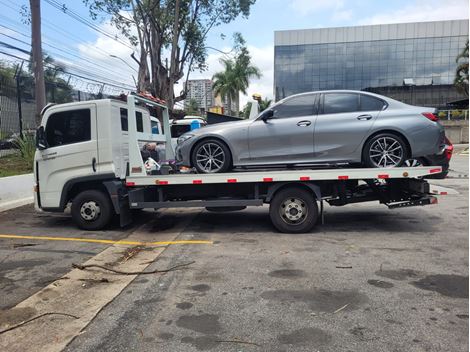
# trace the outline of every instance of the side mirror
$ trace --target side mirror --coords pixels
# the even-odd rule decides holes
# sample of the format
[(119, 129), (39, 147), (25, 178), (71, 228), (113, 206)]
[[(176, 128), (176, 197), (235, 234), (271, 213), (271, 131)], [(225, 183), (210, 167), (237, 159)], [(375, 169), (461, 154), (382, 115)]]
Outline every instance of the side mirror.
[(47, 148), (47, 143), (45, 135), (44, 127), (42, 126), (41, 126), (37, 129), (36, 134), (36, 148), (40, 150), (43, 150)]
[(261, 118), (266, 124), (267, 120), (272, 119), (274, 114), (274, 111), (270, 109), (263, 113), (263, 114)]

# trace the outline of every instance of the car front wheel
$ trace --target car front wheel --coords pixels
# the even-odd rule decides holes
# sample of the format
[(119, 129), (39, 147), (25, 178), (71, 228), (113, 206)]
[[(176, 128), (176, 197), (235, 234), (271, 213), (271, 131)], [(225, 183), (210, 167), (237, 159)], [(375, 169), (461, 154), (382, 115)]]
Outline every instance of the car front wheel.
[(365, 145), (363, 152), (363, 160), (366, 167), (379, 168), (389, 168), (402, 166), (407, 159), (407, 146), (403, 139), (395, 134), (387, 133), (382, 133), (371, 138)]
[(221, 173), (226, 172), (230, 169), (231, 163), (231, 156), (230, 151), (224, 143), (216, 139), (207, 139), (198, 143), (193, 150), (191, 160), (192, 158), (192, 165), (196, 168), (199, 173)]

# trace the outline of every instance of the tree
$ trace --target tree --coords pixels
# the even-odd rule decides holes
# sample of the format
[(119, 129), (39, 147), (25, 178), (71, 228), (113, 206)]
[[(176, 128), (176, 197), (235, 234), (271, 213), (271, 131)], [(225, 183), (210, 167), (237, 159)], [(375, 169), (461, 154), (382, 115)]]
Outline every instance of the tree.
[(260, 112), (265, 110), (271, 105), (272, 101), (271, 99), (266, 98), (259, 100), (259, 110)]
[(185, 112), (189, 114), (195, 114), (199, 113), (199, 106), (198, 102), (194, 99), (190, 99), (189, 102), (189, 103), (185, 108)]
[(233, 60), (227, 59), (222, 59), (221, 62), (224, 67), (224, 71), (216, 73), (213, 77), (213, 91), (215, 96), (220, 96), (227, 103), (228, 107), (228, 115), (232, 115), (232, 101), (236, 98), (239, 93), (239, 91), (235, 83), (235, 71), (234, 64)]
[(260, 70), (255, 66), (251, 64), (251, 57), (248, 50), (245, 46), (242, 46), (239, 54), (235, 57), (234, 73), (233, 75), (235, 88), (238, 90), (235, 99), (236, 111), (239, 111), (239, 91), (246, 95), (249, 86), (249, 82), (251, 78), (260, 78), (261, 74)]
[[(458, 64), (456, 71), (456, 74), (454, 80), (454, 84), (459, 92), (461, 92), (468, 97), (469, 95), (469, 61), (468, 63), (469, 57), (469, 41), (467, 40), (465, 47), (459, 55), (457, 56), (456, 61)], [(462, 59), (465, 62), (459, 63)]]
[(154, 95), (167, 101), (168, 108), (172, 109), (175, 102), (185, 99), (187, 91), (186, 84), (180, 94), (175, 95), (174, 85), (186, 76), (186, 83), (190, 73), (195, 70), (204, 70), (206, 66), (206, 48), (205, 43), (208, 33), (215, 27), (232, 21), (240, 15), (244, 17), (249, 17), (250, 8), (257, 0), (82, 0), (89, 7), (91, 16), (95, 20), (101, 13), (111, 17), (111, 23), (118, 29), (130, 40), (131, 44), (139, 48), (140, 52), (137, 58), (133, 53), (132, 58), (139, 64), (138, 83), (138, 91), (148, 90)]
[[(247, 48), (243, 45), (234, 59), (229, 59), (225, 58), (220, 60), (224, 67), (224, 71), (217, 73), (213, 76), (214, 84), (213, 82), (214, 95), (220, 95), (227, 103), (230, 116), (232, 113), (232, 101), (235, 101), (236, 109), (235, 111), (239, 112), (239, 93), (247, 94), (250, 79), (254, 77), (259, 78), (261, 77), (260, 70), (255, 66), (251, 64), (251, 56), (250, 56)], [(242, 44), (244, 44), (242, 37), (241, 39)]]

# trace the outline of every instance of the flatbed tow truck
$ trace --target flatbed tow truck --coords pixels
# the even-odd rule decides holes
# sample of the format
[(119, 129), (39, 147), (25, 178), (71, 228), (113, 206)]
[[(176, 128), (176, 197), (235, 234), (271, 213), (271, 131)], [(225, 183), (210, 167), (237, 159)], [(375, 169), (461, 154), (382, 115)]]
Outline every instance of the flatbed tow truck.
[[(339, 206), (355, 203), (377, 201), (391, 209), (402, 207), (430, 205), (438, 203), (435, 195), (446, 194), (443, 190), (429, 184), (425, 177), (443, 172), (440, 166), (385, 168), (345, 168), (258, 170), (213, 174), (180, 173), (168, 174), (148, 174), (140, 152), (142, 142), (155, 142), (155, 137), (143, 130), (142, 109), (138, 104), (162, 109), (164, 133), (159, 142), (166, 142), (166, 153), (168, 160), (174, 156), (171, 146), (168, 109), (163, 103), (141, 95), (129, 95), (126, 103), (108, 100), (108, 104), (98, 101), (57, 105), (43, 110), (43, 121), (37, 133), (37, 150), (35, 158), (36, 194), (36, 207), (45, 211), (63, 211), (69, 203), (73, 219), (78, 226), (87, 230), (96, 230), (104, 228), (115, 214), (119, 215), (121, 227), (131, 223), (133, 210), (190, 207), (203, 207), (212, 211), (241, 210), (248, 206), (259, 206), (269, 204), (270, 220), (278, 231), (289, 233), (309, 232), (319, 220), (323, 221), (323, 206), (325, 201), (332, 206)], [(62, 163), (63, 167), (54, 165), (64, 148), (83, 149), (85, 142), (53, 145), (47, 140), (51, 134), (51, 116), (86, 110), (91, 110), (91, 136), (85, 135), (98, 146), (87, 155), (91, 160), (83, 162), (83, 171), (77, 171), (79, 160), (87, 158), (76, 156)], [(116, 104), (121, 108), (121, 125), (123, 120), (122, 111), (127, 109), (126, 135), (123, 141), (112, 141), (116, 136), (110, 129), (116, 124), (112, 112)], [(119, 166), (123, 161), (125, 166)]]

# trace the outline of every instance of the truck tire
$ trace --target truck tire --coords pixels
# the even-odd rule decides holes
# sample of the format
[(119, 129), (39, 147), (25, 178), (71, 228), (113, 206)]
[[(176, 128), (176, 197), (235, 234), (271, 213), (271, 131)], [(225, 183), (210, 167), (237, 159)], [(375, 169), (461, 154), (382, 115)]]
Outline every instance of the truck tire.
[(107, 226), (111, 219), (113, 214), (113, 208), (108, 195), (101, 191), (95, 190), (88, 190), (80, 193), (72, 200), (71, 214), (73, 219), (79, 228), (86, 230), (100, 230)]
[(275, 228), (279, 231), (285, 233), (305, 233), (310, 231), (315, 225), (318, 219), (319, 215), (317, 203), (312, 193), (303, 189), (295, 187), (290, 187), (281, 190), (275, 194), (270, 203), (270, 218)]

